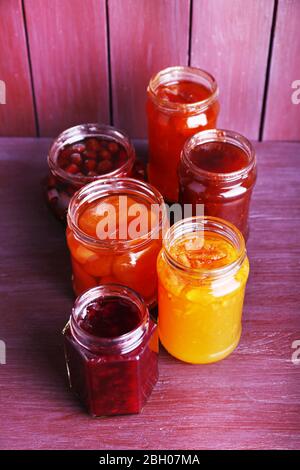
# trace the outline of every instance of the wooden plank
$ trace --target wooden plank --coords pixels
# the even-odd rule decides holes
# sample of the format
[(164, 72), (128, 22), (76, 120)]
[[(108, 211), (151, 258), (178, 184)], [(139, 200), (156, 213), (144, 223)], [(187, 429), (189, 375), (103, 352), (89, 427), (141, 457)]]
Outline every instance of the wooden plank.
[[(15, 136), (24, 136), (28, 135), (32, 136), (36, 134), (33, 102), (26, 41), (21, 0), (1, 0), (0, 6), (0, 79), (5, 85), (5, 91), (6, 99), (1, 99), (1, 103), (6, 102), (5, 104), (0, 104), (0, 135)], [(4, 85), (2, 89), (4, 92)]]
[(221, 111), (217, 127), (232, 129), (240, 132), (250, 138), (257, 139), (259, 135), (260, 119), (262, 107), (269, 44), (274, 4), (273, 0), (252, 0), (245, 5), (245, 0), (195, 0), (193, 6), (191, 64), (210, 71), (214, 75), (220, 87), (220, 93)]
[[(299, 31), (300, 21), (300, 4), (299, 0), (280, 0), (278, 4), (277, 18), (275, 32), (268, 93), (263, 138), (266, 140), (300, 140), (300, 105), (299, 101), (300, 95), (300, 35)], [(292, 95), (296, 90), (292, 88), (293, 82), (298, 80), (298, 104), (292, 102)]]
[(189, 19), (189, 0), (174, 1), (170, 0), (155, 1), (151, 0), (109, 0), (108, 4), (109, 10), (109, 16), (112, 82), (113, 110), (114, 124), (127, 130), (132, 137), (146, 137), (146, 117), (145, 112), (146, 88), (152, 74), (168, 66), (175, 65), (186, 65), (188, 61)]
[(25, 0), (25, 7), (32, 63), (33, 77), (37, 106), (39, 125), (41, 135), (54, 135), (70, 126), (85, 122), (109, 122), (109, 115), (107, 49), (106, 20), (106, 9), (104, 0)]
[(0, 139), (0, 209), (2, 216), (2, 229), (0, 233), (1, 275), (1, 306), (0, 339), (5, 341), (7, 348), (7, 365), (0, 365), (0, 422), (5, 424), (5, 432), (0, 433), (0, 448), (5, 449), (266, 449), (300, 449), (300, 366), (292, 363), (293, 341), (300, 339), (300, 293), (296, 283), (300, 276), (300, 247), (299, 242), (300, 220), (299, 193), (300, 182), (299, 161), (300, 143), (257, 143), (259, 177), (254, 193), (251, 217), (251, 232), (248, 245), (251, 273), (247, 289), (241, 342), (236, 351), (224, 361), (206, 366), (195, 366), (182, 363), (160, 350), (160, 378), (149, 401), (142, 414), (104, 419), (93, 419), (86, 415), (67, 388), (61, 333), (73, 303), (70, 278), (70, 269), (63, 227), (51, 215), (45, 206), (37, 183), (46, 172), (46, 160), (39, 157), (46, 154), (50, 139)]

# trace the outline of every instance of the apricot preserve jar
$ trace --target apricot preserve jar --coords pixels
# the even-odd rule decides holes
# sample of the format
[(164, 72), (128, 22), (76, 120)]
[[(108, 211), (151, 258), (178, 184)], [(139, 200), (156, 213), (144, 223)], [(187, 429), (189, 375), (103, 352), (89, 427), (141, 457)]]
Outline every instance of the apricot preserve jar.
[(186, 140), (195, 133), (205, 129), (215, 127), (219, 111), (218, 88), (216, 81), (208, 72), (192, 67), (177, 67), (166, 68), (150, 79), (147, 91), (148, 95), (147, 108), (148, 122), (149, 155), (148, 176), (149, 180), (161, 193), (168, 202), (178, 202), (178, 184), (177, 169), (181, 151)]
[(128, 178), (111, 178), (101, 181), (96, 181), (85, 186), (76, 193), (71, 200), (68, 211), (67, 243), (70, 250), (73, 274), (73, 286), (75, 294), (79, 295), (88, 289), (103, 284), (116, 283), (128, 286), (138, 292), (145, 300), (149, 307), (155, 306), (157, 298), (157, 284), (156, 261), (162, 242), (162, 234), (166, 221), (165, 208), (162, 197), (156, 189), (144, 182)]
[(229, 221), (237, 227), (247, 240), (249, 230), (248, 221), (250, 201), (257, 174), (255, 152), (251, 143), (243, 136), (233, 131), (212, 129), (196, 134), (187, 141), (182, 152), (179, 167), (180, 204), (192, 204), (194, 212), (197, 204), (204, 204), (204, 215), (219, 217)]
[(149, 316), (148, 309), (138, 294), (128, 288), (112, 284), (97, 287), (86, 292), (76, 300), (70, 319), (63, 332), (65, 345), (65, 356), (70, 386), (92, 416), (102, 416), (138, 413), (142, 410), (158, 378), (158, 338), (156, 326)]
[(133, 176), (134, 166), (136, 164), (135, 151), (133, 146), (126, 134), (110, 126), (98, 124), (83, 124), (68, 129), (59, 135), (51, 147), (48, 156), (48, 162), (50, 173), (45, 182), (45, 190), (47, 203), (59, 219), (65, 220), (67, 210), (71, 196), (80, 188), (86, 184), (96, 180), (102, 180), (109, 177)]
[(231, 224), (221, 219), (202, 216), (184, 219), (171, 227), (165, 237), (163, 247), (158, 259), (158, 316), (159, 336), (163, 345), (170, 354), (183, 361), (191, 363), (209, 363), (221, 360), (230, 354), (239, 343), (241, 332), (241, 323), (245, 289), (249, 271), (249, 265), (242, 233)]

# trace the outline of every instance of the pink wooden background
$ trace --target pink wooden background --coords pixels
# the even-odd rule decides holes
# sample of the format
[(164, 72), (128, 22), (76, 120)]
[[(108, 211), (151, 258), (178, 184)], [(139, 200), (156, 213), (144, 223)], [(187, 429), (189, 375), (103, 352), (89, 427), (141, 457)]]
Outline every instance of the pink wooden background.
[(0, 0), (0, 78), (6, 85), (6, 104), (0, 104), (0, 136), (54, 136), (67, 127), (81, 122), (96, 121), (111, 123), (128, 131), (133, 138), (146, 137), (145, 106), (146, 87), (151, 74), (169, 65), (193, 65), (206, 69), (214, 74), (220, 86), (222, 110), (218, 126), (234, 129), (243, 133), (252, 139), (269, 140), (300, 140), (300, 104), (292, 104), (292, 83), (300, 78), (300, 0), (166, 0)]

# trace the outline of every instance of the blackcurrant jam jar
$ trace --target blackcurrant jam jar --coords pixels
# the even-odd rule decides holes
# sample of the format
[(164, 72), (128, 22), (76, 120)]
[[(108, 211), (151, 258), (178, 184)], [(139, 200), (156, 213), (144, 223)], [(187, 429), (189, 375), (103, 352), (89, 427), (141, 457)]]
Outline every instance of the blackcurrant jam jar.
[(179, 199), (182, 204), (192, 204), (195, 216), (197, 204), (204, 204), (204, 215), (225, 219), (236, 226), (247, 240), (249, 232), (249, 225), (248, 220), (251, 197), (257, 176), (256, 159), (254, 148), (249, 140), (235, 131), (215, 129), (210, 129), (198, 133), (191, 137), (185, 144), (182, 151), (178, 170), (179, 184)]
[(82, 124), (68, 129), (61, 133), (51, 146), (48, 156), (49, 175), (46, 179), (44, 185), (46, 200), (53, 213), (61, 220), (65, 221), (70, 199), (77, 190), (89, 183), (96, 180), (101, 180), (107, 177), (120, 177), (129, 176), (144, 179), (143, 171), (136, 159), (135, 150), (130, 140), (125, 133), (110, 126), (98, 124)]
[(115, 284), (95, 287), (77, 298), (68, 323), (63, 331), (65, 347), (65, 354), (69, 383), (71, 388), (91, 415), (95, 417), (140, 413), (146, 403), (158, 378), (158, 340), (157, 327), (149, 315), (147, 307), (140, 296), (136, 292), (129, 288)]

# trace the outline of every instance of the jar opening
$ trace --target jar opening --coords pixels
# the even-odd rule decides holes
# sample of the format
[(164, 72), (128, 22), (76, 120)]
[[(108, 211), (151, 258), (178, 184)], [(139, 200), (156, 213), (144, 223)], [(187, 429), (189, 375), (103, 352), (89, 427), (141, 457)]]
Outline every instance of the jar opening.
[(115, 353), (117, 352), (126, 353), (136, 348), (141, 342), (148, 329), (149, 323), (149, 312), (146, 305), (140, 296), (136, 292), (129, 288), (116, 284), (106, 284), (89, 290), (77, 298), (70, 319), (70, 327), (73, 335), (80, 344), (87, 349), (93, 351), (100, 351), (104, 353)]
[[(198, 113), (204, 111), (217, 100), (219, 92), (217, 84), (213, 76), (206, 71), (193, 67), (175, 66), (167, 68), (152, 76), (149, 83), (147, 91), (152, 100), (154, 101), (157, 106), (169, 111), (177, 112)], [(173, 102), (167, 99), (159, 97), (157, 92), (160, 86), (170, 85), (184, 81), (189, 81), (204, 86), (210, 93), (208, 97), (199, 101), (187, 103)]]
[[(131, 142), (125, 134), (119, 130), (111, 126), (94, 123), (88, 123), (72, 127), (66, 130), (59, 135), (50, 148), (48, 156), (48, 165), (53, 174), (62, 181), (78, 187), (96, 180), (102, 180), (108, 177), (115, 177), (131, 171), (135, 158), (135, 152)], [(102, 175), (98, 174), (91, 176), (80, 174), (70, 174), (58, 165), (58, 158), (60, 153), (66, 146), (75, 144), (88, 138), (92, 138), (105, 139), (118, 144), (123, 147), (127, 157), (127, 159), (123, 162), (117, 168)]]
[[(196, 217), (187, 218), (174, 224), (167, 232), (163, 242), (164, 255), (167, 262), (175, 268), (183, 272), (187, 272), (201, 278), (218, 278), (228, 274), (240, 267), (246, 256), (246, 251), (244, 239), (240, 231), (233, 225), (225, 220), (214, 217), (202, 216), (194, 216)], [(205, 262), (195, 266), (194, 264), (187, 266), (183, 258), (174, 255), (172, 250), (174, 246), (187, 237), (192, 235), (199, 244), (197, 249), (202, 250), (205, 239), (209, 234), (216, 235), (218, 239), (223, 240), (234, 248), (234, 257), (224, 258), (222, 267), (211, 267)], [(204, 252), (204, 256), (207, 256), (209, 261), (209, 256), (216, 256), (215, 252)]]
[[(197, 175), (210, 179), (210, 181), (216, 181), (233, 182), (246, 177), (249, 173), (256, 165), (255, 151), (250, 141), (240, 134), (233, 131), (217, 129), (210, 129), (208, 130), (202, 131), (194, 135), (186, 141), (181, 154), (181, 161)], [(224, 146), (223, 151), (229, 154), (230, 150), (226, 149), (225, 146), (230, 146), (241, 150), (244, 156), (243, 163), (240, 168), (234, 171), (223, 172), (218, 170), (217, 168), (212, 171), (197, 165), (192, 157), (193, 151), (198, 148), (200, 150), (202, 145), (204, 150), (207, 144), (219, 144)], [(209, 154), (209, 148), (207, 152)]]
[[(166, 211), (163, 199), (159, 192), (153, 187), (147, 183), (137, 180), (129, 178), (108, 178), (102, 181), (98, 181), (89, 184), (80, 189), (72, 198), (69, 205), (67, 218), (69, 227), (73, 232), (75, 237), (85, 244), (93, 248), (98, 249), (110, 250), (113, 249), (124, 250), (140, 248), (153, 240), (161, 238), (162, 230), (166, 222)], [(130, 238), (122, 239), (111, 236), (109, 232), (107, 238), (103, 238), (97, 237), (98, 231), (92, 234), (82, 228), (81, 220), (81, 215), (95, 202), (107, 201), (113, 196), (117, 196), (119, 201), (123, 196), (127, 199), (139, 200), (147, 212), (147, 207), (151, 209), (154, 208), (156, 216), (152, 219), (152, 213), (147, 221), (145, 231), (140, 235)], [(123, 216), (120, 213), (112, 212), (112, 219)], [(106, 211), (108, 212), (113, 208), (109, 203)], [(127, 216), (122, 224), (127, 226)], [(97, 225), (97, 219), (95, 223)]]

